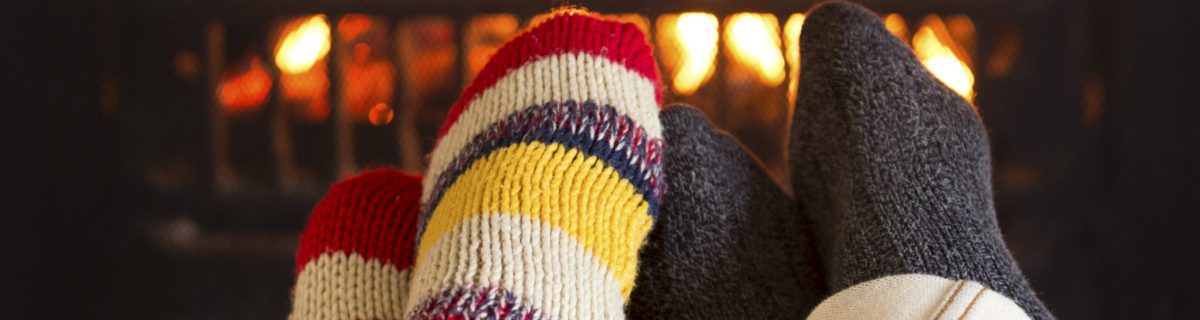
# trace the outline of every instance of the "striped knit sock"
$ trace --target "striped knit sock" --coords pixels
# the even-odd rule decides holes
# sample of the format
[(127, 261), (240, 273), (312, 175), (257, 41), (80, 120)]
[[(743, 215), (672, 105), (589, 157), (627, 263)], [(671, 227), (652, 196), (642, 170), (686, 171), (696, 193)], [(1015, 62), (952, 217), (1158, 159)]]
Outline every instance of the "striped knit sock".
[(302, 235), (297, 255), (297, 280), (294, 290), (294, 301), (290, 319), (403, 319), (402, 304), (408, 290), (409, 267), (412, 263), (412, 251), (419, 205), (420, 178), (391, 170), (383, 169), (368, 172), (333, 185), (327, 195), (316, 206)]
[(466, 318), (577, 319), (621, 318), (637, 273), (637, 255), (652, 224), (662, 192), (661, 171), (662, 128), (658, 118), (659, 86), (657, 71), (650, 47), (637, 27), (579, 13), (561, 13), (516, 37), (499, 50), (452, 108), (432, 157), (422, 196), (422, 223), (407, 309), (418, 319)]
[(732, 136), (715, 128), (698, 110), (685, 106), (670, 106), (660, 114), (669, 146), (664, 153), (664, 170), (670, 192), (664, 197), (661, 213), (640, 256), (642, 261), (629, 309), (629, 317), (637, 319), (792, 319), (807, 314), (826, 293), (823, 281), (817, 274), (820, 262), (812, 242), (807, 222), (802, 220), (795, 202), (769, 175), (759, 160), (755, 158)]

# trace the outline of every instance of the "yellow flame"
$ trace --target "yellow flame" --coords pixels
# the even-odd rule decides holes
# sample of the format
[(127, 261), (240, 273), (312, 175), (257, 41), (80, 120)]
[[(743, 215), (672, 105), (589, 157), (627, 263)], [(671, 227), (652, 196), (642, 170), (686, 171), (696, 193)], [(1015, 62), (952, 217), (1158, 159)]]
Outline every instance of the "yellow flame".
[(289, 31), (277, 47), (275, 54), (275, 60), (278, 67), (284, 72), (292, 74), (304, 73), (310, 69), (319, 61), (327, 55), (330, 49), (330, 27), (325, 15), (314, 15), (305, 21)]
[(954, 44), (940, 19), (930, 18), (913, 34), (913, 44), (914, 52), (917, 57), (933, 75), (968, 101), (972, 101), (974, 96), (973, 86), (975, 78), (969, 66), (955, 52), (952, 48)]
[(789, 66), (789, 85), (788, 92), (789, 104), (794, 103), (797, 94), (801, 59), (800, 52), (800, 36), (805, 18), (804, 14), (797, 13), (791, 15), (785, 23), (784, 30), (786, 50), (786, 59)]
[(689, 95), (693, 93), (711, 77), (717, 51), (718, 31), (718, 20), (713, 14), (690, 12), (679, 15), (675, 23), (674, 33), (678, 42), (679, 51), (681, 61), (673, 79), (673, 86), (676, 92), (682, 95)]
[(769, 86), (778, 86), (785, 78), (784, 58), (781, 53), (778, 22), (773, 14), (743, 13), (738, 13), (730, 16), (725, 35), (725, 40), (736, 62), (755, 71), (763, 83)]

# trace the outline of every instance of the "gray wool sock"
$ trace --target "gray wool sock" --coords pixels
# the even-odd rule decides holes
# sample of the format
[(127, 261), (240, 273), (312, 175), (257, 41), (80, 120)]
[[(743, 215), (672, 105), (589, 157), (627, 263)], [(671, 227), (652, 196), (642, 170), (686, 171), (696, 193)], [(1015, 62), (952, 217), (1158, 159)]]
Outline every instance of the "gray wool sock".
[(874, 13), (850, 3), (827, 3), (812, 11), (806, 20), (801, 38), (803, 62), (788, 154), (795, 194), (814, 224), (816, 240), (825, 268), (823, 273), (833, 292), (886, 275), (913, 273), (931, 274), (947, 278), (977, 281), (1013, 299), (1035, 319), (1052, 318), (1026, 282), (1005, 245), (996, 222), (992, 196), (989, 147), (983, 126), (971, 106), (926, 71), (908, 47), (890, 34)]
[(668, 187), (659, 216), (640, 255), (639, 272), (627, 311), (631, 319), (778, 319), (799, 318), (807, 315), (826, 293), (823, 281), (815, 274), (819, 262), (795, 203), (769, 176), (760, 162), (752, 156), (731, 136), (714, 128), (701, 112), (686, 106), (672, 106), (659, 113), (667, 133), (664, 166)]

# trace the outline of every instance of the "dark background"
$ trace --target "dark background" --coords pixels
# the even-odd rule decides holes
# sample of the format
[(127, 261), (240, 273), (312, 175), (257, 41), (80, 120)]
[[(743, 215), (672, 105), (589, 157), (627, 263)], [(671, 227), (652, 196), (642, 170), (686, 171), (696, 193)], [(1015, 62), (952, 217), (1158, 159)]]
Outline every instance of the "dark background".
[[(315, 199), (216, 199), (204, 192), (155, 193), (135, 176), (144, 150), (190, 150), (207, 142), (184, 136), (143, 137), (145, 120), (123, 111), (179, 107), (160, 125), (187, 131), (203, 113), (188, 108), (207, 105), (204, 96), (181, 95), (160, 69), (168, 55), (153, 50), (157, 45), (201, 47), (199, 30), (161, 28), (173, 25), (195, 25), (214, 15), (247, 20), (262, 12), (301, 12), (325, 7), (317, 1), (264, 1), (242, 6), (235, 1), (96, 1), (11, 2), (0, 5), (0, 140), (0, 204), (6, 212), (0, 217), (0, 313), (3, 318), (161, 318), (184, 319), (281, 318), (286, 314), (293, 267), (289, 246), (302, 228), (307, 208)], [(981, 83), (977, 100), (993, 138), (998, 213), (1010, 247), (1050, 309), (1062, 318), (1194, 318), (1200, 301), (1200, 246), (1196, 237), (1200, 211), (1200, 55), (1200, 11), (1188, 1), (938, 1), (923, 2), (869, 1), (865, 5), (881, 12), (927, 13), (929, 8), (1010, 15), (1025, 31), (1024, 64), (1035, 71), (1017, 71), (1013, 79)], [(711, 0), (650, 5), (581, 2), (599, 11), (676, 11), (703, 8), (719, 11), (802, 11), (814, 2), (722, 1)], [(346, 1), (340, 10), (361, 9), (392, 12), (544, 11), (553, 4), (541, 1), (516, 1), (516, 5), (474, 1), (435, 4)], [(1081, 121), (1081, 94), (1090, 80), (1102, 83), (1102, 113), (1094, 122)], [(206, 246), (181, 248), (163, 245), (163, 234), (208, 239)], [(119, 110), (105, 110), (104, 99), (116, 99)]]

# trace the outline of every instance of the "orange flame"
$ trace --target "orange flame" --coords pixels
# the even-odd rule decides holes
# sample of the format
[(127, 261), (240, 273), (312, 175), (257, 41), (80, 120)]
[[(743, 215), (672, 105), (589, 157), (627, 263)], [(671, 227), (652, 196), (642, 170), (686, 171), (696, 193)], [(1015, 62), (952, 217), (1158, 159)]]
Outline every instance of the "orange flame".
[(369, 122), (373, 125), (378, 126), (382, 126), (387, 124), (392, 121), (394, 112), (387, 104), (383, 103), (379, 103), (370, 109), (369, 114)]
[(275, 63), (281, 72), (279, 78), (280, 86), (280, 98), (294, 117), (302, 121), (317, 122), (324, 120), (331, 112), (327, 95), (330, 81), (325, 67), (327, 55), (331, 48), (330, 25), (324, 15), (312, 15), (288, 21), (281, 26), (275, 53)]
[(901, 15), (896, 13), (885, 15), (884, 19), (884, 23), (887, 30), (895, 36), (904, 42), (908, 42), (909, 34), (907, 23)]
[(271, 89), (272, 81), (261, 60), (257, 57), (250, 60), (244, 71), (239, 72), (225, 71), (217, 88), (217, 99), (227, 113), (231, 115), (242, 115), (258, 110), (267, 100)]
[(659, 39), (660, 47), (669, 48), (673, 55), (664, 55), (664, 62), (672, 72), (672, 87), (677, 94), (684, 95), (691, 95), (712, 76), (717, 51), (718, 33), (718, 20), (714, 15), (700, 12), (689, 12), (676, 15), (663, 15), (658, 19)]
[(778, 22), (774, 15), (770, 14), (748, 13), (738, 13), (729, 17), (724, 36), (727, 47), (735, 62), (754, 71), (762, 83), (770, 87), (778, 86), (786, 77), (784, 59), (781, 53)]
[(464, 82), (470, 82), (482, 69), (494, 53), (507, 41), (515, 35), (518, 29), (518, 21), (515, 15), (508, 14), (491, 14), (472, 17), (466, 26), (463, 38), (465, 57)]
[(970, 59), (966, 56), (965, 51), (958, 47), (941, 19), (935, 16), (927, 17), (922, 25), (913, 35), (913, 44), (914, 52), (917, 57), (933, 75), (968, 101), (972, 101), (975, 94), (973, 87), (975, 79), (973, 72), (965, 61)]
[(352, 120), (360, 122), (372, 122), (371, 111), (379, 105), (390, 103), (393, 96), (395, 69), (389, 56), (385, 23), (376, 17), (360, 14), (349, 14), (337, 22), (339, 36), (335, 44), (336, 53), (340, 53), (335, 60), (339, 65), (340, 89), (341, 93), (338, 107), (348, 114)]
[(275, 55), (275, 61), (280, 70), (287, 73), (296, 74), (306, 72), (327, 55), (330, 49), (330, 27), (325, 15), (315, 15), (287, 31), (286, 35), (276, 48)]
[(806, 15), (797, 13), (791, 15), (785, 24), (784, 29), (786, 52), (786, 60), (789, 67), (789, 82), (788, 93), (789, 105), (794, 104), (795, 98), (798, 92), (798, 84), (801, 61), (800, 50), (800, 36)]
[(339, 37), (345, 39), (353, 39), (366, 33), (373, 28), (375, 23), (371, 16), (360, 14), (347, 14), (338, 21), (337, 26)]
[(454, 22), (448, 17), (432, 16), (407, 20), (400, 23), (394, 37), (401, 72), (401, 80), (407, 92), (406, 99), (422, 100), (436, 91), (451, 87), (453, 71), (457, 62), (458, 50), (455, 40), (456, 34)]

